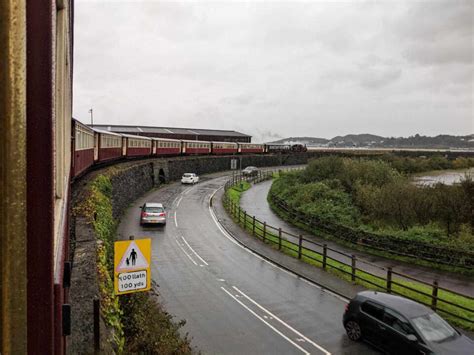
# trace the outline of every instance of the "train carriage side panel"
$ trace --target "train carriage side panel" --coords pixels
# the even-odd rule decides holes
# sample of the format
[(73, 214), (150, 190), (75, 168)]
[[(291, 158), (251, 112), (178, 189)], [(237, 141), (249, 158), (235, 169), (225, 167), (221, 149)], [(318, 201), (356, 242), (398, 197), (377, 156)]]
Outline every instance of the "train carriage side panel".
[(279, 153), (290, 152), (291, 150), (291, 146), (286, 144), (266, 144), (266, 152), (269, 153)]
[(212, 150), (212, 154), (220, 155), (225, 154), (236, 154), (238, 151), (238, 147), (237, 143), (229, 142), (211, 142)]
[(245, 143), (239, 143), (239, 153), (264, 153), (265, 151), (265, 147), (263, 144)]
[(155, 142), (156, 146), (156, 156), (171, 155), (179, 155), (181, 154), (181, 150), (182, 142), (179, 140), (170, 139), (154, 138), (153, 141)]
[(94, 164), (94, 131), (87, 126), (83, 124), (76, 120), (73, 120), (73, 148), (72, 171), (74, 177), (78, 176), (87, 169)]
[(144, 157), (152, 155), (152, 139), (147, 137), (130, 135), (122, 135), (127, 137), (127, 148), (126, 157), (137, 157), (144, 156)]
[(98, 144), (98, 162), (102, 162), (107, 161), (118, 159), (122, 157), (122, 140), (121, 135), (115, 133), (99, 130), (95, 130), (98, 135), (96, 144)]
[(183, 154), (189, 155), (202, 154), (210, 154), (211, 152), (211, 142), (205, 141), (183, 141)]

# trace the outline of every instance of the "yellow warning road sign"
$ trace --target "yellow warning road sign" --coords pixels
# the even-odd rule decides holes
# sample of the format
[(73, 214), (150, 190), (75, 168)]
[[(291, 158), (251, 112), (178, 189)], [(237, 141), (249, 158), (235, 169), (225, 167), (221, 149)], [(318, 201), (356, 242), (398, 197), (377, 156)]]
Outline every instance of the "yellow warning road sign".
[(139, 239), (127, 241), (118, 241), (114, 243), (114, 285), (116, 294), (123, 294), (150, 290), (151, 286), (151, 272), (150, 268), (151, 260), (151, 239)]

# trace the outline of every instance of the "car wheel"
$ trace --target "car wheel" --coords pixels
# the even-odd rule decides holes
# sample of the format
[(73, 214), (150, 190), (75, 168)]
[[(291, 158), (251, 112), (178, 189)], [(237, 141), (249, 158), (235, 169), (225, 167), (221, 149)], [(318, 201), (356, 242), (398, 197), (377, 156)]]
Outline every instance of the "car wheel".
[(346, 332), (350, 340), (355, 341), (359, 341), (362, 337), (362, 331), (360, 326), (359, 323), (353, 320), (349, 320), (345, 325)]

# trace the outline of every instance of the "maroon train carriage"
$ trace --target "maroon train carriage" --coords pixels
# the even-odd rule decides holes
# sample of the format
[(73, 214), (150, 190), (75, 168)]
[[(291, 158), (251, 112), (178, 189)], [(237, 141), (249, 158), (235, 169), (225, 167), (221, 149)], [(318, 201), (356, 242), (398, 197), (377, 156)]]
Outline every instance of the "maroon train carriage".
[(73, 138), (73, 147), (72, 172), (74, 177), (79, 175), (90, 167), (94, 164), (94, 131), (87, 126), (76, 120), (72, 120)]
[(264, 144), (244, 143), (238, 143), (239, 146), (238, 151), (240, 153), (264, 153), (265, 151), (265, 146)]
[(182, 154), (188, 154), (186, 155), (195, 154), (210, 154), (211, 152), (211, 142), (205, 141), (200, 141), (194, 140), (196, 141), (183, 140), (182, 143)]
[(212, 144), (212, 154), (217, 154), (215, 155), (224, 154), (236, 154), (238, 151), (238, 145), (237, 143), (227, 142), (211, 142)]
[(161, 156), (162, 155), (180, 155), (181, 153), (181, 146), (182, 144), (180, 140), (171, 139), (153, 138), (153, 155)]
[(152, 153), (152, 139), (147, 137), (138, 136), (134, 135), (122, 134), (122, 136), (126, 138), (126, 155), (127, 157), (150, 156)]
[(120, 134), (94, 129), (95, 133), (95, 156), (94, 158), (96, 162), (101, 162), (108, 161), (121, 158), (123, 156), (122, 151), (122, 138)]

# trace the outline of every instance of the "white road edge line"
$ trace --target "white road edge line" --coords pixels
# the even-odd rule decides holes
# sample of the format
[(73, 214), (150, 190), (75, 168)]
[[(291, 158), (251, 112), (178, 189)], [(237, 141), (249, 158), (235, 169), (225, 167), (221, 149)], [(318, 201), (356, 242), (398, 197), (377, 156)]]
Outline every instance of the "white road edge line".
[(182, 194), (184, 195), (188, 193), (189, 193), (190, 190), (193, 189), (194, 186), (191, 186), (191, 187), (183, 191)]
[(178, 208), (181, 201), (183, 197), (182, 195), (177, 202), (176, 204), (176, 208)]
[(197, 266), (199, 265), (193, 260), (193, 259), (185, 250), (179, 243), (179, 242), (176, 238), (175, 240), (176, 242), (179, 247), (192, 262)]
[(296, 334), (307, 342), (311, 344), (318, 349), (323, 352), (327, 355), (331, 355), (331, 353), (310, 339), (305, 336), (275, 315), (265, 308), (259, 304), (235, 286), (233, 286), (233, 288), (251, 302), (265, 312), (271, 317), (275, 319), (287, 328)]
[(257, 314), (251, 309), (242, 302), (235, 297), (235, 296), (223, 287), (220, 288), (225, 292), (232, 298), (257, 318), (267, 325), (270, 328), (278, 334), (283, 338), (293, 345), (305, 354), (310, 355), (310, 353), (308, 352), (303, 348), (294, 342), (289, 338), (269, 323), (264, 319)]
[(177, 211), (175, 211), (174, 216), (174, 218), (175, 226), (178, 227), (177, 216)]
[[(218, 228), (221, 232), (227, 239), (247, 252), (253, 255), (259, 259), (278, 269), (283, 272), (294, 277), (299, 278), (299, 276), (286, 270), (262, 257), (246, 247), (237, 242), (233, 237), (228, 234), (226, 230), (222, 228), (222, 227), (218, 221), (216, 216), (213, 211), (211, 206), (209, 204), (209, 210), (211, 217)], [(300, 278), (305, 282), (311, 285), (316, 288), (320, 289), (323, 292), (327, 293), (344, 302), (349, 304), (349, 300), (333, 292), (311, 282), (303, 278)], [(217, 192), (225, 186), (221, 186), (221, 187), (214, 191), (210, 198), (211, 200)]]
[(200, 260), (207, 266), (209, 265), (195, 250), (191, 247), (184, 237), (185, 236), (181, 236), (181, 237), (185, 243), (189, 248), (196, 256), (199, 260)]
[(177, 200), (180, 196), (181, 195), (177, 195), (174, 199), (172, 203), (171, 204), (172, 206), (175, 205), (175, 204)]

